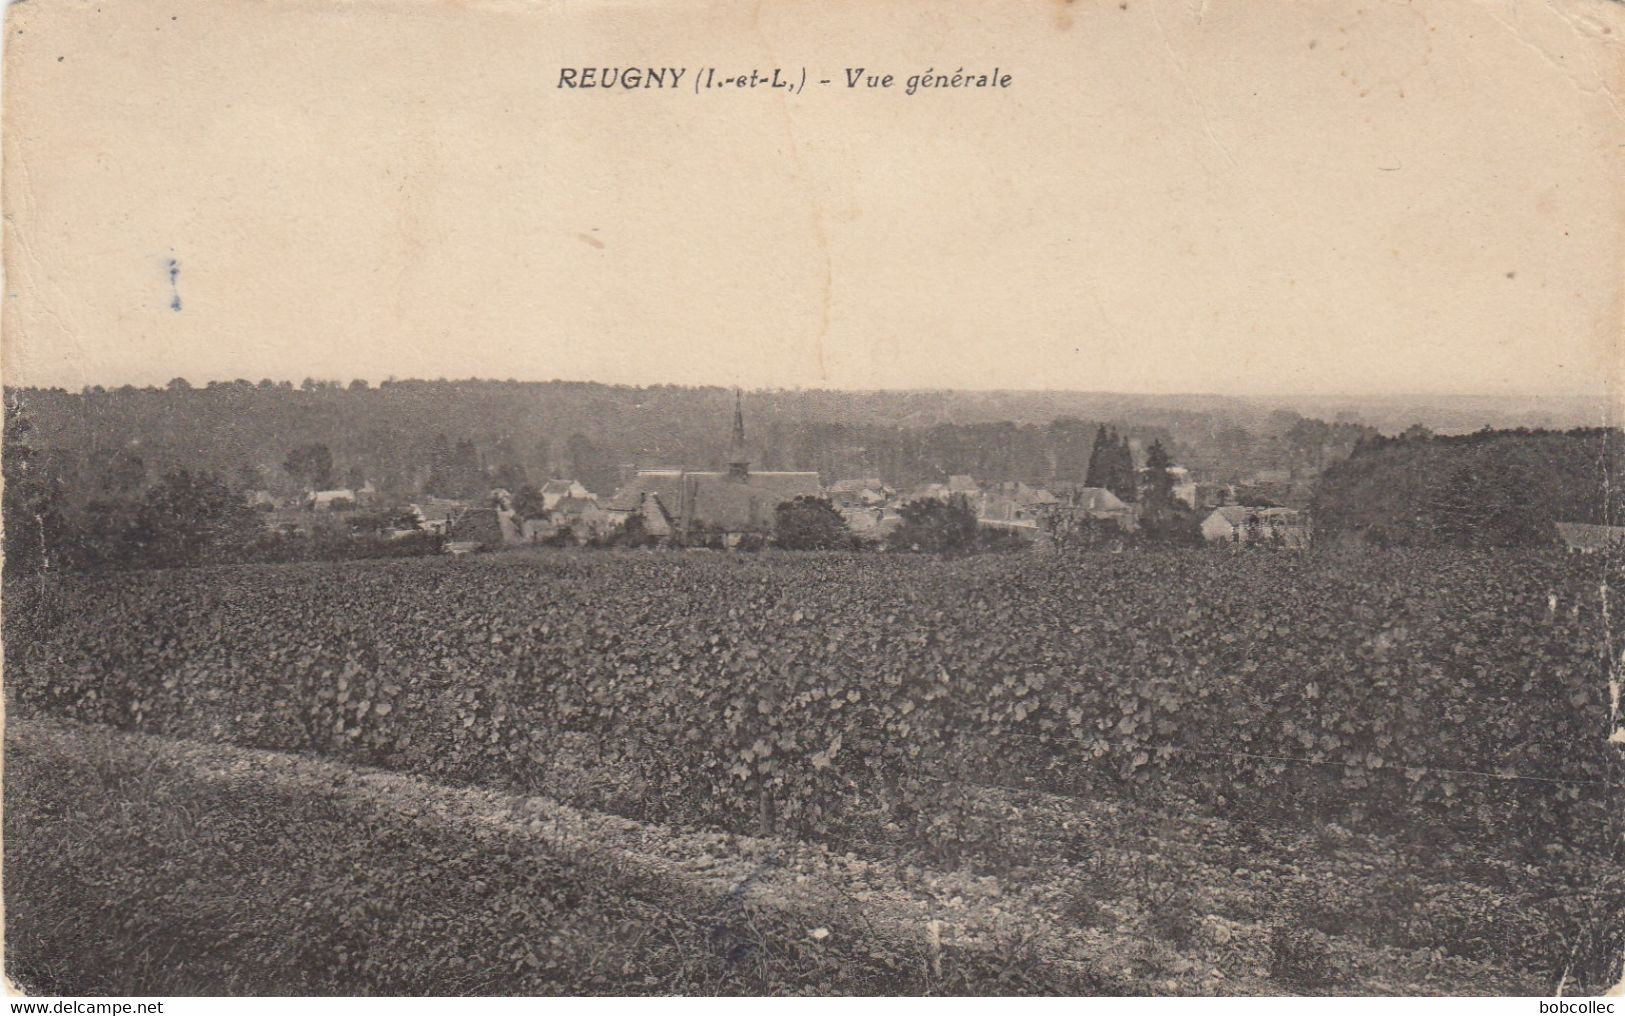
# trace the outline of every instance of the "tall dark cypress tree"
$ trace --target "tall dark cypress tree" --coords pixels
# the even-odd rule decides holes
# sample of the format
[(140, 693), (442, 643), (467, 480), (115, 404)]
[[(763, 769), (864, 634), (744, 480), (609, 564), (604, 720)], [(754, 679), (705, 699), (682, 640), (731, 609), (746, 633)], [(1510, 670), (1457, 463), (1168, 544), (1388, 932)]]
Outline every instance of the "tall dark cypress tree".
[(1105, 486), (1125, 502), (1135, 502), (1138, 497), (1136, 472), (1134, 466), (1132, 452), (1126, 436), (1117, 434), (1114, 429), (1109, 437), (1108, 460), (1110, 464), (1107, 473)]
[(1172, 488), (1173, 484), (1172, 478), (1168, 471), (1173, 463), (1160, 441), (1153, 441), (1147, 452), (1146, 464), (1147, 468), (1145, 488), (1146, 510), (1151, 511), (1163, 511), (1171, 509), (1174, 503)]
[(1106, 426), (1101, 424), (1095, 436), (1086, 473), (1085, 486), (1092, 487), (1110, 487), (1111, 472), (1114, 467), (1113, 454)]

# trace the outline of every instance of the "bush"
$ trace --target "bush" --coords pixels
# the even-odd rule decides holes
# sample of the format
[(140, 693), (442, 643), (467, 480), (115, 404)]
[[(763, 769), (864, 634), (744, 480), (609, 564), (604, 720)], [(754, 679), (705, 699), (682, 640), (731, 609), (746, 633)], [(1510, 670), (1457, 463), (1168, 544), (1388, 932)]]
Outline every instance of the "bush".
[(975, 546), (979, 551), (995, 553), (1011, 553), (1026, 550), (1032, 542), (1028, 537), (1009, 530), (980, 526)]
[(1617, 428), (1591, 428), (1562, 432), (1518, 430), (1486, 431), (1463, 435), (1435, 436), (1419, 433), (1406, 438), (1367, 440), (1351, 457), (1328, 468), (1316, 485), (1313, 510), (1318, 535), (1363, 537), (1372, 542), (1395, 546), (1544, 546), (1554, 541), (1554, 522), (1618, 523), (1625, 515), (1625, 488), (1610, 481), (1625, 469), (1625, 444)]
[(851, 536), (846, 521), (827, 498), (804, 495), (779, 504), (775, 509), (774, 544), (780, 548), (794, 550), (829, 550), (842, 548), (850, 544)]
[(336, 528), (320, 527), (310, 537), (263, 534), (238, 551), (238, 560), (257, 563), (282, 563), (365, 560), (420, 557), (438, 555), (443, 551), (444, 538), (434, 533), (422, 531), (395, 537), (380, 535), (350, 535)]
[(1152, 546), (1199, 547), (1205, 542), (1200, 526), (1201, 521), (1197, 514), (1177, 502), (1174, 506), (1144, 513), (1136, 535), (1138, 544)]
[(604, 541), (607, 546), (615, 547), (640, 548), (657, 545), (658, 539), (648, 532), (644, 518), (640, 513), (632, 513), (623, 525), (610, 531)]
[(890, 549), (905, 551), (950, 554), (968, 551), (976, 546), (979, 528), (975, 511), (964, 495), (956, 495), (947, 500), (930, 498), (904, 505), (898, 510), (903, 523), (887, 537)]

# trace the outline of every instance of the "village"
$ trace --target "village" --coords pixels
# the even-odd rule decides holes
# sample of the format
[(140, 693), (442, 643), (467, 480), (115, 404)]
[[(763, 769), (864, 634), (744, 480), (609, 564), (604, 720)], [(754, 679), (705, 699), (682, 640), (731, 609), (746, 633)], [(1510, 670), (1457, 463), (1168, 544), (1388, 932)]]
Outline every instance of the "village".
[(1309, 546), (1311, 530), (1307, 505), (1280, 503), (1262, 495), (1278, 477), (1259, 476), (1253, 485), (1203, 482), (1183, 466), (1134, 466), (1126, 443), (1108, 448), (1119, 460), (1114, 487), (1061, 482), (1039, 487), (1019, 480), (982, 480), (964, 473), (901, 490), (880, 476), (843, 476), (826, 483), (817, 471), (755, 469), (737, 395), (725, 470), (624, 464), (614, 491), (592, 491), (577, 479), (557, 476), (515, 489), (494, 486), (481, 498), (418, 497), (401, 501), (367, 482), (355, 487), (304, 491), (303, 496), (278, 499), (265, 489), (249, 492), (250, 506), (262, 512), (268, 532), (296, 540), (323, 528), (398, 540), (429, 535), (443, 552), (456, 556), (522, 546), (661, 546), (739, 550), (773, 545), (779, 506), (802, 499), (820, 499), (841, 516), (852, 548), (885, 549), (911, 506), (934, 501), (972, 511), (978, 530), (1003, 535), (1005, 544), (1050, 549), (1088, 530), (1096, 542), (1120, 549), (1143, 529), (1154, 472), (1161, 472), (1164, 499), (1193, 522), (1202, 542), (1217, 547), (1267, 546), (1295, 551)]

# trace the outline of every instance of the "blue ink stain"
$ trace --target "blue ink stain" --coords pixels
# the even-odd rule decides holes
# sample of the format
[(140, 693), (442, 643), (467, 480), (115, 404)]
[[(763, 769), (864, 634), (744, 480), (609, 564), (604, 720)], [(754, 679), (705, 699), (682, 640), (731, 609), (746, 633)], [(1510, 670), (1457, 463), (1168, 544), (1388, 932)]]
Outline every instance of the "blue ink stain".
[(179, 312), (183, 306), (178, 292), (178, 283), (179, 265), (177, 259), (171, 258), (167, 260), (167, 271), (173, 294), (169, 306), (172, 311)]

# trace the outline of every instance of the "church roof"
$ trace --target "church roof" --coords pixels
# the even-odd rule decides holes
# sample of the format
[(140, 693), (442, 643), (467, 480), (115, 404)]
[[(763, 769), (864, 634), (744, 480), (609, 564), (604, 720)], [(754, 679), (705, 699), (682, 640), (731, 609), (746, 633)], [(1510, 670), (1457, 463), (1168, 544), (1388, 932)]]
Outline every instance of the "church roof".
[[(773, 528), (776, 506), (799, 496), (819, 496), (822, 492), (817, 472), (751, 472), (743, 482), (720, 473), (688, 473), (684, 480), (688, 484), (687, 499), (681, 502), (687, 513), (690, 526), (704, 526), (729, 532), (768, 531)], [(671, 504), (662, 496), (662, 504)]]
[(625, 483), (604, 506), (611, 511), (634, 511), (642, 501), (645, 494), (657, 495), (669, 511), (675, 511), (680, 499), (683, 471), (675, 469), (640, 470)]
[(643, 470), (631, 477), (603, 507), (613, 511), (635, 511), (648, 495), (655, 497), (680, 526), (686, 512), (690, 526), (703, 525), (728, 531), (771, 530), (776, 506), (799, 496), (821, 496), (823, 492), (817, 471), (750, 471), (742, 481), (720, 471)]
[(741, 393), (736, 390), (734, 414), (728, 452), (729, 471), (672, 469), (639, 469), (602, 507), (613, 512), (630, 512), (649, 507), (651, 501), (681, 529), (696, 530), (702, 527), (725, 532), (770, 532), (774, 526), (776, 506), (800, 496), (822, 496), (823, 491), (817, 471), (754, 471), (749, 469), (750, 456), (745, 443)]

